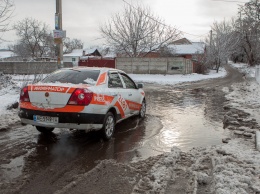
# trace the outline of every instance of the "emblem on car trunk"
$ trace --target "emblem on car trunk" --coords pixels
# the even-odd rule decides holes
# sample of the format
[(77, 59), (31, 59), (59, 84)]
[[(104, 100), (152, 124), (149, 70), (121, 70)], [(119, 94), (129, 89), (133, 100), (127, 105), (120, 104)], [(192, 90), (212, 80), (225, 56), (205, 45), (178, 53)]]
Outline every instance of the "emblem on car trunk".
[(45, 97), (49, 97), (49, 93), (47, 91), (45, 94)]

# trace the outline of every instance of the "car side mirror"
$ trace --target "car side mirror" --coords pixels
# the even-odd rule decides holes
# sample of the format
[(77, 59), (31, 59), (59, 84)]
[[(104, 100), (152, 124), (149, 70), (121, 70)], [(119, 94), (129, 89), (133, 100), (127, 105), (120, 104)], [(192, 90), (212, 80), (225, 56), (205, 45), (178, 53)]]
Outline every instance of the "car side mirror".
[(138, 83), (137, 86), (138, 89), (143, 88), (145, 86), (141, 83)]

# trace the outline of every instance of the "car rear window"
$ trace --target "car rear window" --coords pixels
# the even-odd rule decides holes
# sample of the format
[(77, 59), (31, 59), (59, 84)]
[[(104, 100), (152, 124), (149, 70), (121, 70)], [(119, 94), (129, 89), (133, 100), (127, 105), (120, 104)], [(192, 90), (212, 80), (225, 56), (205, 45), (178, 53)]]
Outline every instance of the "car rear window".
[(93, 86), (96, 82), (100, 73), (100, 71), (98, 70), (86, 70), (64, 69), (62, 70), (58, 70), (48, 76), (44, 79), (41, 81), (44, 83), (52, 83), (59, 82), (64, 83), (81, 84), (93, 84)]

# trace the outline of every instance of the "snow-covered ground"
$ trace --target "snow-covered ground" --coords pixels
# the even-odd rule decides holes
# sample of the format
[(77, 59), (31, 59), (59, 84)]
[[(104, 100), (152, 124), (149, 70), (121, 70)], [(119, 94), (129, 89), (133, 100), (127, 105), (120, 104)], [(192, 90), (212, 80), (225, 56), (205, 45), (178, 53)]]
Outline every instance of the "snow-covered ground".
[(226, 72), (224, 68), (220, 68), (218, 73), (217, 74), (215, 70), (209, 70), (211, 71), (207, 74), (206, 75), (193, 73), (194, 74), (181, 75), (183, 74), (177, 75), (163, 75), (141, 74), (129, 74), (129, 75), (133, 80), (137, 82), (154, 83), (165, 85), (172, 85), (181, 83), (186, 82), (192, 82), (201, 80), (217, 78), (226, 76), (227, 73)]

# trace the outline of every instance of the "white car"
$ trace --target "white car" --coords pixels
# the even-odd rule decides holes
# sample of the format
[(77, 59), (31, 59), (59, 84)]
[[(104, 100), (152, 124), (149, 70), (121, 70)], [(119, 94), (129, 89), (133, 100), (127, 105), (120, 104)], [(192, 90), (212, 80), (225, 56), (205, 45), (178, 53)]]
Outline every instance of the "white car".
[(100, 68), (79, 67), (75, 68), (66, 68), (55, 71), (41, 81), (35, 84), (30, 84), (22, 88), (20, 95), (20, 107), (19, 114), (22, 124), (30, 124), (36, 127), (37, 130), (43, 133), (53, 131), (54, 128), (82, 129), (87, 131), (94, 130), (101, 130), (101, 133), (106, 140), (110, 139), (114, 132), (115, 124), (134, 115), (139, 115), (142, 119), (145, 115), (146, 107), (145, 93), (142, 89), (143, 85), (141, 84), (136, 85), (134, 81), (124, 72), (116, 69)]

